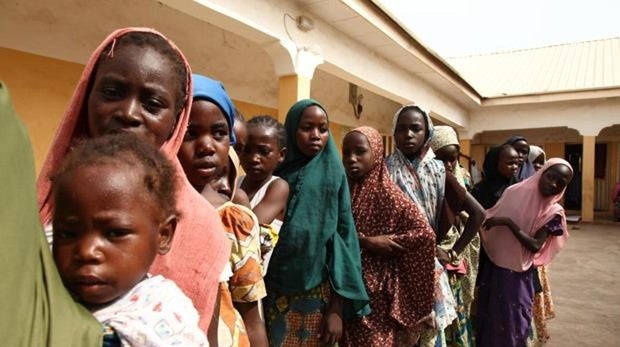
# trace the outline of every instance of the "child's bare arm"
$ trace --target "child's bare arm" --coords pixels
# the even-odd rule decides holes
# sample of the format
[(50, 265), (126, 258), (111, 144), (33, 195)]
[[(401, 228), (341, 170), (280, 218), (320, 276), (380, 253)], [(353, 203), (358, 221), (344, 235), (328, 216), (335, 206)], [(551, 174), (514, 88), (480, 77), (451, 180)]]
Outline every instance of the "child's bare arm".
[(213, 313), (209, 327), (207, 333), (207, 339), (210, 346), (218, 346), (218, 328), (220, 312), (220, 302), (221, 298), (219, 288), (218, 289)]
[(259, 311), (258, 302), (243, 303), (241, 302), (235, 302), (234, 305), (241, 315), (252, 347), (268, 347), (268, 341), (266, 331), (263, 320), (261, 319)]
[(488, 228), (499, 225), (507, 226), (524, 247), (533, 253), (536, 253), (540, 250), (549, 234), (548, 227), (544, 226), (538, 230), (533, 237), (524, 232), (512, 219), (505, 217), (493, 217), (486, 220), (483, 227)]
[(453, 250), (458, 254), (460, 254), (475, 236), (478, 232), (485, 218), (485, 211), (484, 209), (471, 194), (467, 193), (464, 204), (464, 210), (469, 215), (462, 234), (453, 246)]
[(260, 224), (268, 224), (272, 223), (274, 219), (282, 219), (282, 215), (287, 203), (289, 191), (288, 183), (282, 179), (277, 179), (270, 184), (262, 201), (254, 207), (253, 211), (258, 218)]

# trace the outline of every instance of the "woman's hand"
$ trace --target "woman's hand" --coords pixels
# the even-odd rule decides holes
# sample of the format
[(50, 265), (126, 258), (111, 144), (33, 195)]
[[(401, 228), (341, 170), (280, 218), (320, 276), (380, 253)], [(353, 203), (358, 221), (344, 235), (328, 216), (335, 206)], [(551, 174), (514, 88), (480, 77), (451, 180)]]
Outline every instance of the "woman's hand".
[(329, 309), (323, 316), (320, 329), (319, 336), (324, 344), (332, 345), (336, 343), (341, 339), (343, 331), (343, 323), (342, 318), (340, 313), (336, 312), (331, 312)]
[(436, 256), (440, 263), (445, 266), (447, 264), (451, 263), (451, 260), (449, 254), (444, 250), (438, 247), (436, 249)]
[(377, 254), (387, 256), (396, 256), (400, 255), (408, 250), (401, 245), (391, 239), (391, 237), (387, 235), (381, 235), (379, 236), (369, 237), (365, 237), (361, 242), (362, 248), (368, 249), (370, 251)]
[(319, 333), (319, 337), (324, 344), (332, 345), (336, 343), (341, 339), (343, 332), (343, 322), (342, 318), (343, 300), (339, 295), (332, 291), (329, 304), (327, 309), (323, 315)]

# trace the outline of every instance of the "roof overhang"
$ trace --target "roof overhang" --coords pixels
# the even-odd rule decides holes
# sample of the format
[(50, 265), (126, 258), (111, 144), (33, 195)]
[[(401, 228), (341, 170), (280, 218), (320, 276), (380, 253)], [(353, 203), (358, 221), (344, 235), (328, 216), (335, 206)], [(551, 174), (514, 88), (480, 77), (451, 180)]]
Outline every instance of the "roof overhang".
[(601, 99), (620, 98), (620, 87), (615, 87), (613, 88), (591, 89), (564, 91), (545, 93), (541, 93), (517, 95), (482, 98), (481, 105), (483, 107), (501, 106), (527, 104), (547, 103), (573, 101), (577, 101)]

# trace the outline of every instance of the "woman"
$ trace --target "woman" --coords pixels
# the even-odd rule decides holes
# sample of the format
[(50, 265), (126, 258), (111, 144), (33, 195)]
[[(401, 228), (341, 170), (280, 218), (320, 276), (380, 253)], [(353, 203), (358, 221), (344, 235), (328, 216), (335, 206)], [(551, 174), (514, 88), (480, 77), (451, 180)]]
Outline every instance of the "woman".
[[(484, 211), (472, 196), (462, 187), (451, 173), (446, 173), (443, 163), (437, 161), (429, 143), (434, 134), (434, 126), (428, 113), (415, 105), (407, 105), (396, 112), (394, 119), (394, 137), (397, 147), (396, 151), (387, 158), (386, 162), (392, 179), (400, 189), (423, 210), (436, 235), (436, 242), (441, 243), (454, 223), (456, 215), (464, 211), (469, 215), (462, 234), (455, 243), (453, 248), (446, 252), (438, 247), (437, 252), (438, 260), (445, 264), (459, 261), (459, 256), (476, 234), (484, 218)], [(433, 337), (423, 338), (422, 345), (433, 345), (438, 336), (441, 340), (437, 343), (445, 346), (443, 329), (449, 325), (456, 316), (454, 299), (442, 266), (437, 261), (436, 266), (441, 291), (437, 291), (435, 308), (437, 332)]]
[(269, 338), (271, 346), (320, 346), (338, 342), (342, 334), (343, 320), (369, 314), (368, 299), (362, 277), (359, 245), (352, 216), (349, 191), (344, 170), (328, 127), (327, 113), (317, 101), (307, 98), (294, 104), (287, 114), (286, 125), (288, 150), (283, 163), (275, 173), (289, 183), (290, 191), (284, 221), (280, 233), (278, 244), (273, 253), (266, 278), (268, 296), (265, 301), (265, 314)]
[(93, 53), (87, 63), (53, 141), (37, 182), (40, 218), (45, 225), (50, 223), (53, 206), (49, 174), (56, 170), (76, 139), (102, 136), (106, 134), (128, 131), (157, 146), (174, 164), (181, 181), (177, 195), (179, 208), (181, 213), (171, 251), (166, 255), (157, 257), (150, 270), (154, 274), (160, 274), (176, 283), (193, 302), (201, 317), (200, 326), (206, 333), (212, 315), (217, 294), (219, 276), (230, 254), (230, 244), (226, 237), (216, 211), (189, 183), (176, 156), (185, 135), (192, 103), (191, 86), (191, 72), (186, 60), (178, 48), (161, 34), (151, 29), (141, 28), (118, 29), (108, 36)]
[(362, 250), (362, 266), (365, 284), (369, 294), (373, 311), (370, 315), (362, 318), (356, 318), (346, 325), (344, 346), (400, 346), (413, 345), (424, 325), (432, 322), (434, 270), (435, 236), (422, 212), (402, 192), (391, 180), (383, 159), (384, 148), (381, 135), (374, 129), (369, 127), (361, 127), (355, 129), (345, 136), (343, 147), (343, 162), (350, 184), (353, 214)]
[(482, 243), (490, 262), (480, 269), (479, 278), (479, 299), (477, 309), (478, 319), (476, 344), (482, 347), (489, 346), (526, 347), (532, 315), (532, 308), (534, 296), (534, 267), (548, 265), (564, 245), (569, 236), (563, 207), (559, 203), (567, 185), (572, 178), (573, 172), (569, 163), (557, 157), (548, 161), (543, 168), (530, 178), (508, 188), (494, 207), (489, 210), (481, 234)]
[(37, 214), (33, 154), (26, 129), (14, 112), (6, 85), (0, 82), (0, 131), (3, 144), (0, 149), (0, 178), (4, 188), (0, 197), (1, 212), (0, 225), (3, 235), (1, 251), (3, 260), (0, 264), (2, 279), (0, 283), (0, 292), (3, 298), (3, 306), (0, 321), (2, 343), (7, 346), (85, 346), (89, 347), (102, 346), (102, 327), (86, 309), (75, 302), (63, 285), (48, 246)]

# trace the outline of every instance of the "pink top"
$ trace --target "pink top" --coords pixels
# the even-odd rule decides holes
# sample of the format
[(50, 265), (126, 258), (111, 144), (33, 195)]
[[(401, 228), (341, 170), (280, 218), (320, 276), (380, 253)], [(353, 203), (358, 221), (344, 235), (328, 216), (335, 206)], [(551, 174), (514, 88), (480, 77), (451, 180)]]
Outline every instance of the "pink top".
[[(226, 237), (218, 213), (189, 183), (176, 156), (182, 143), (189, 119), (192, 97), (191, 71), (187, 62), (179, 49), (172, 42), (168, 41), (172, 48), (176, 50), (185, 62), (188, 76), (186, 88), (187, 98), (171, 138), (164, 143), (160, 149), (176, 168), (179, 180), (177, 195), (177, 208), (181, 212), (171, 250), (166, 256), (157, 256), (149, 272), (157, 275), (162, 275), (175, 282), (192, 301), (200, 315), (200, 327), (206, 332), (211, 318), (218, 290), (219, 276), (228, 260), (230, 252), (230, 243)], [(85, 67), (64, 116), (58, 128), (37, 181), (37, 186), (40, 218), (44, 225), (49, 223), (52, 217), (53, 205), (49, 175), (57, 170), (75, 140), (88, 137), (86, 125), (87, 117), (85, 104), (88, 98), (87, 91), (90, 80), (94, 78), (96, 61), (107, 46), (121, 36), (130, 32), (150, 32), (165, 38), (162, 34), (152, 29), (144, 28), (123, 28), (115, 31), (108, 36), (92, 54)]]
[(559, 158), (552, 158), (547, 161), (545, 166), (528, 179), (507, 188), (495, 206), (488, 210), (486, 218), (497, 217), (509, 217), (526, 233), (533, 237), (537, 231), (557, 215), (561, 216), (563, 234), (559, 236), (549, 236), (538, 253), (533, 253), (526, 249), (507, 226), (498, 226), (488, 229), (481, 229), (480, 234), (483, 245), (490, 259), (498, 266), (518, 272), (526, 271), (532, 266), (548, 265), (564, 245), (569, 236), (563, 207), (559, 203), (565, 191), (551, 197), (543, 197), (538, 188), (539, 181), (543, 173), (552, 166), (562, 164), (572, 169), (569, 163)]
[(612, 199), (614, 202), (618, 202), (616, 201), (620, 200), (620, 182), (617, 182), (615, 186), (613, 196), (612, 194)]

